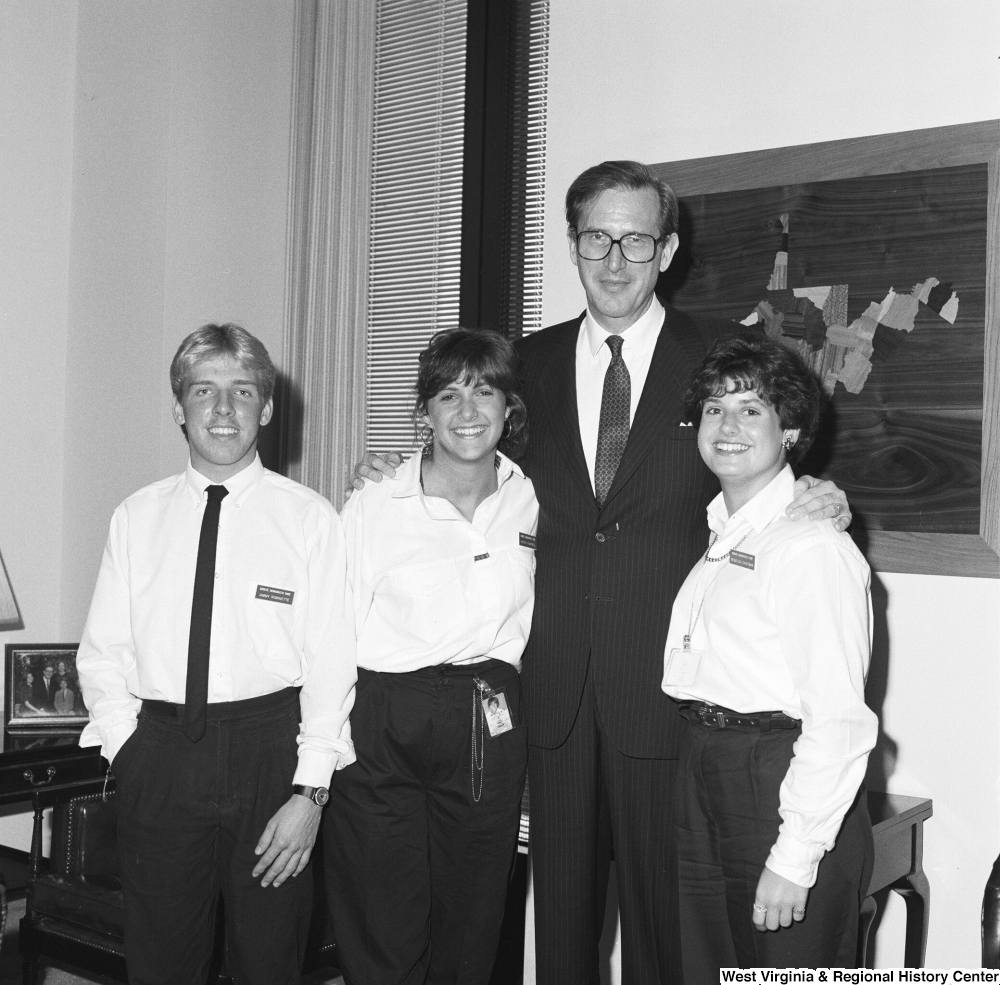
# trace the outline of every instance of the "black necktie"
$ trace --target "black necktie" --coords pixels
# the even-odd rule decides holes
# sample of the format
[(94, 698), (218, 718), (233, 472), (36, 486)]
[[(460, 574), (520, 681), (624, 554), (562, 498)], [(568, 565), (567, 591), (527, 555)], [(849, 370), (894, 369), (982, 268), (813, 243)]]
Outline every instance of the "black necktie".
[(206, 716), (217, 541), (221, 503), (229, 491), (222, 485), (212, 485), (207, 488), (207, 500), (202, 521), (196, 567), (191, 614), (183, 727), (185, 735), (193, 742), (200, 740), (206, 731)]
[(602, 508), (612, 484), (629, 435), (631, 394), (630, 376), (621, 354), (623, 342), (621, 336), (611, 334), (606, 341), (612, 352), (612, 358), (604, 380), (595, 465), (595, 489), (598, 506)]

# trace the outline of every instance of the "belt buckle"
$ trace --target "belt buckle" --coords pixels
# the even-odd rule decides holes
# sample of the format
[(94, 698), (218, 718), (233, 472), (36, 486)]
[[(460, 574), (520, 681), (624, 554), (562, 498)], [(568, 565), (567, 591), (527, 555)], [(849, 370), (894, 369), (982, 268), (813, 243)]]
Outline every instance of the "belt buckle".
[(701, 723), (707, 727), (711, 727), (726, 728), (726, 718), (724, 712), (717, 710), (713, 710), (711, 705), (702, 703), (699, 707), (698, 712), (698, 716)]

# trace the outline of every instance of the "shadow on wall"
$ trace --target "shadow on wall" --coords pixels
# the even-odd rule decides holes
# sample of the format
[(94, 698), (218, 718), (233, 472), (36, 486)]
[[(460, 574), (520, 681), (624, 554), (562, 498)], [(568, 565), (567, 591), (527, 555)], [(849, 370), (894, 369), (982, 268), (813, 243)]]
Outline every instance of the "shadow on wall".
[[(879, 732), (875, 747), (870, 754), (865, 782), (869, 791), (885, 792), (890, 778), (895, 771), (899, 744), (884, 730), (883, 711), (888, 685), (890, 644), (887, 619), (888, 595), (883, 583), (874, 572), (872, 578), (873, 632), (872, 658), (866, 688), (866, 702), (879, 718)], [(876, 914), (869, 930), (868, 967), (873, 968), (877, 957), (878, 934), (891, 890), (887, 888), (875, 894)], [(854, 539), (861, 551), (865, 553), (868, 538), (863, 524), (855, 520), (852, 529)]]
[[(895, 771), (898, 749), (896, 741), (884, 730), (883, 711), (888, 685), (890, 644), (887, 618), (888, 602), (887, 589), (876, 573), (872, 574), (873, 634), (872, 658), (866, 688), (866, 702), (879, 718), (879, 733), (875, 747), (870, 755), (865, 783), (870, 791), (886, 792), (888, 781)], [(866, 538), (863, 531), (854, 531), (854, 539), (864, 554)]]
[(302, 455), (304, 420), (304, 403), (299, 388), (285, 373), (278, 371), (275, 382), (274, 401), (274, 412), (270, 424), (261, 431), (258, 447), (262, 462), (266, 468), (287, 476), (290, 467), (299, 463)]

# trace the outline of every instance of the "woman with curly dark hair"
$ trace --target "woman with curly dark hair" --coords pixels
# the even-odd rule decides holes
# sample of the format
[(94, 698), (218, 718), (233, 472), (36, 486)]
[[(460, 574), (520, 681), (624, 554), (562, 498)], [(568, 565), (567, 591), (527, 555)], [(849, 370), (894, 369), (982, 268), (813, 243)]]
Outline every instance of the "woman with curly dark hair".
[(663, 690), (678, 702), (685, 722), (673, 810), (678, 849), (682, 952), (685, 982), (718, 982), (720, 967), (852, 967), (855, 961), (859, 910), (871, 874), (872, 836), (862, 783), (878, 720), (865, 704), (864, 689), (871, 644), (870, 571), (851, 539), (827, 521), (794, 524), (783, 512), (794, 494), (792, 464), (800, 460), (816, 436), (821, 388), (796, 353), (774, 339), (734, 337), (716, 343), (691, 381), (685, 399), (688, 419), (698, 426), (699, 451), (723, 490), (708, 507), (711, 545), (685, 581), (674, 603), (665, 651)]
[(454, 329), (438, 333), (420, 356), (414, 419), (425, 450), (408, 461), (394, 480), (368, 486), (353, 495), (342, 512), (355, 608), (359, 657), (358, 682), (350, 724), (358, 762), (337, 773), (331, 789), (324, 844), (331, 910), (341, 966), (350, 985), (407, 982), (488, 983), (499, 936), (509, 871), (515, 853), (527, 754), (525, 730), (521, 720), (518, 669), (530, 627), (534, 593), (534, 542), (538, 510), (533, 487), (514, 462), (526, 442), (527, 413), (519, 395), (515, 353), (509, 342), (495, 332)]

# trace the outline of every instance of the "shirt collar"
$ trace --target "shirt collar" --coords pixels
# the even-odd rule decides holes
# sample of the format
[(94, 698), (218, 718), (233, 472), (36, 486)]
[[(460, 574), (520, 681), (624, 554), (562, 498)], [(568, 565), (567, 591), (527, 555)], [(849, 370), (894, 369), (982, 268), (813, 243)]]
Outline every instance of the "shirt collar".
[[(794, 474), (790, 466), (786, 464), (778, 474), (759, 492), (732, 515), (744, 518), (757, 534), (770, 524), (794, 498)], [(731, 520), (725, 505), (724, 496), (720, 492), (707, 507), (708, 524), (711, 530), (719, 536)]]
[[(655, 294), (647, 311), (632, 325), (621, 334), (625, 344), (640, 351), (654, 346), (664, 319), (664, 308)], [(588, 347), (593, 357), (597, 358), (608, 337), (612, 334), (597, 323), (588, 307), (583, 323)]]
[(224, 485), (228, 492), (226, 500), (240, 507), (263, 476), (265, 471), (258, 452), (254, 461), (223, 483), (217, 483), (197, 471), (189, 461), (185, 474), (188, 489), (192, 494), (196, 505), (200, 506), (204, 499), (206, 489), (211, 485)]
[[(397, 472), (398, 479), (392, 493), (392, 498), (405, 498), (413, 496), (423, 496), (420, 480), (420, 464), (422, 456), (420, 452), (415, 452)], [(519, 466), (497, 450), (496, 455), (499, 490), (513, 474), (523, 479), (524, 475)]]

